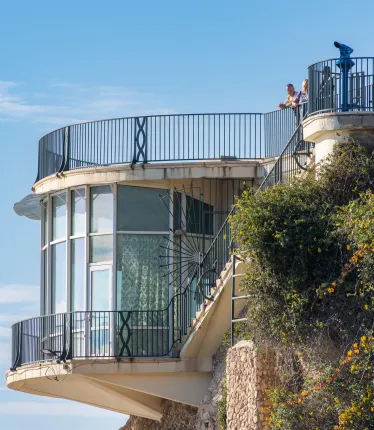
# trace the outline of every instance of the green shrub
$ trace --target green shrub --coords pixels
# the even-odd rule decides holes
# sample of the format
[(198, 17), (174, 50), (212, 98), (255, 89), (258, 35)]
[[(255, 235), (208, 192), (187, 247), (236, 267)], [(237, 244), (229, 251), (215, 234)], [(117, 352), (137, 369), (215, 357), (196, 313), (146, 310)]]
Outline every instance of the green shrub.
[(250, 298), (248, 305), (248, 320), (243, 338), (249, 336), (256, 342), (269, 342), (278, 347), (284, 357), (282, 383), (271, 395), (271, 428), (284, 430), (347, 429), (354, 430), (374, 427), (374, 400), (371, 368), (373, 359), (372, 343), (365, 345), (366, 339), (373, 339), (374, 281), (374, 198), (371, 192), (374, 188), (374, 165), (373, 152), (351, 141), (336, 146), (327, 160), (318, 170), (318, 182), (310, 178), (293, 180), (287, 185), (277, 185), (255, 196), (248, 192), (243, 193), (231, 222), (238, 253), (250, 262), (243, 282)]
[(219, 402), (218, 407), (217, 418), (222, 430), (226, 430), (227, 428), (227, 382), (226, 375), (225, 375), (221, 382), (222, 394), (222, 396)]

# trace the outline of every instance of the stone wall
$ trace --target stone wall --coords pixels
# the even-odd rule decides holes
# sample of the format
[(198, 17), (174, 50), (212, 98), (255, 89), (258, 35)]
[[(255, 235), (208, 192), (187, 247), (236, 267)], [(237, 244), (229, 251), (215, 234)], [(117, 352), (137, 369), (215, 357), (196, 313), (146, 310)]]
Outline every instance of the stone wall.
[(126, 424), (119, 430), (194, 430), (196, 418), (197, 408), (164, 399), (161, 404), (163, 416), (160, 422), (144, 418), (134, 416), (130, 416)]
[(274, 387), (276, 383), (277, 375), (277, 354), (270, 348), (265, 346), (257, 347), (250, 341), (242, 341), (228, 351), (226, 367), (227, 383), (227, 430), (262, 430), (268, 428), (267, 423), (265, 409), (267, 405), (266, 395), (266, 391)]

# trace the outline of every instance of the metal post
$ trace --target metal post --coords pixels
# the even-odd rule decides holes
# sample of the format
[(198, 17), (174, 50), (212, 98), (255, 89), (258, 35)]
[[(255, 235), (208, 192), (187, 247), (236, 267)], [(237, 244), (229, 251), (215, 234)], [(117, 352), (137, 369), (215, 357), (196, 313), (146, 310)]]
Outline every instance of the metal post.
[[(234, 305), (235, 303), (233, 299), (235, 296), (235, 282), (236, 278), (235, 274), (236, 270), (236, 258), (235, 254), (233, 254), (232, 259), (232, 292), (231, 313), (231, 347), (234, 346), (235, 339), (234, 338), (235, 312)], [(231, 251), (233, 248), (232, 243), (231, 245)]]

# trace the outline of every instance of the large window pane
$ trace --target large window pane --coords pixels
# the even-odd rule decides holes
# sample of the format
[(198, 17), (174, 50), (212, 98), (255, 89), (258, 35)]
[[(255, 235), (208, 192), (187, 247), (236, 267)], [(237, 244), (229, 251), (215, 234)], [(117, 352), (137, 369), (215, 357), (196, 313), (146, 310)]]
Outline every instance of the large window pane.
[(85, 232), (85, 189), (79, 189), (77, 190), (73, 190), (71, 195), (72, 213), (72, 235), (77, 235), (84, 234)]
[(85, 258), (85, 242), (84, 238), (76, 239), (71, 241), (71, 277), (72, 299), (72, 311), (81, 311), (85, 310), (85, 289), (84, 280)]
[(169, 231), (169, 213), (167, 205), (169, 204), (169, 198), (166, 196), (162, 202), (160, 195), (163, 196), (168, 192), (165, 190), (140, 187), (126, 186), (118, 186), (118, 193), (117, 231)]
[(213, 235), (214, 230), (213, 219), (213, 213), (214, 207), (210, 205), (192, 197), (186, 195), (186, 217), (187, 231), (191, 233)]
[(41, 314), (44, 315), (48, 314), (48, 304), (47, 300), (48, 294), (47, 296), (48, 288), (48, 275), (47, 254), (47, 249), (45, 249), (42, 253), (43, 276), (42, 284), (43, 286), (43, 296), (41, 306)]
[(113, 249), (113, 239), (112, 235), (105, 235), (101, 236), (94, 236), (90, 237), (90, 263), (105, 262), (112, 261)]
[(62, 239), (66, 237), (66, 194), (64, 193), (53, 197), (52, 200), (53, 234), (52, 240)]
[(146, 310), (163, 309), (167, 307), (168, 303), (168, 281), (166, 275), (165, 267), (159, 267), (168, 263), (164, 250), (161, 246), (167, 246), (167, 239), (160, 235), (122, 235), (118, 235), (117, 260), (117, 290), (118, 310)]
[[(109, 270), (95, 270), (91, 272), (91, 311), (109, 311), (110, 309), (109, 285), (110, 275)], [(102, 314), (104, 315), (98, 315), (103, 319), (109, 315)]]
[(62, 313), (67, 311), (67, 299), (66, 276), (66, 242), (63, 242), (52, 246), (52, 313)]
[(41, 206), (42, 222), (42, 244), (43, 246), (47, 244), (48, 240), (48, 235), (47, 237), (48, 232), (48, 228), (47, 211), (47, 206), (46, 208), (47, 202), (45, 201), (41, 203), (42, 207)]
[(113, 227), (113, 198), (110, 186), (105, 186), (101, 187), (91, 187), (91, 218), (90, 233), (96, 233), (108, 231), (112, 231)]

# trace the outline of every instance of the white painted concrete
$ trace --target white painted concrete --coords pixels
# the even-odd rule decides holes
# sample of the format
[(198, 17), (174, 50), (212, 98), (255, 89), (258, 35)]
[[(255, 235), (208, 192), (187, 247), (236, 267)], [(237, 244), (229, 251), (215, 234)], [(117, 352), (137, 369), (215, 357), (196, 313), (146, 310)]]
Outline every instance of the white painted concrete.
[(42, 194), (82, 185), (88, 185), (105, 183), (141, 181), (144, 187), (148, 185), (157, 187), (159, 183), (164, 183), (165, 185), (183, 180), (197, 178), (256, 178), (257, 174), (257, 169), (260, 165), (260, 160), (232, 161), (214, 161), (182, 163), (147, 164), (143, 165), (115, 165), (85, 169), (74, 170), (65, 172), (59, 177), (55, 175), (45, 178), (39, 181), (34, 185), (33, 190), (38, 194)]
[(303, 131), (305, 140), (315, 143), (315, 161), (317, 164), (327, 156), (331, 152), (334, 145), (348, 138), (352, 138), (364, 145), (374, 147), (374, 112), (333, 112), (331, 113), (325, 113), (312, 116), (303, 121)]

